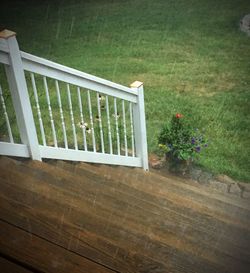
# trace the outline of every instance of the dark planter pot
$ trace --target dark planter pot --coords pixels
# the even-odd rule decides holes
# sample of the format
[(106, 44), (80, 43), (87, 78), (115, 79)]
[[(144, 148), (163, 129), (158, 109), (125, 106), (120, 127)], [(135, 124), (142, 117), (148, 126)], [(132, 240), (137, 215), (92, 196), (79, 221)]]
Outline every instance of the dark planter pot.
[(189, 175), (191, 171), (192, 161), (191, 159), (187, 160), (182, 160), (175, 157), (171, 154), (166, 153), (166, 160), (169, 172), (175, 173), (175, 174), (183, 176), (187, 176)]

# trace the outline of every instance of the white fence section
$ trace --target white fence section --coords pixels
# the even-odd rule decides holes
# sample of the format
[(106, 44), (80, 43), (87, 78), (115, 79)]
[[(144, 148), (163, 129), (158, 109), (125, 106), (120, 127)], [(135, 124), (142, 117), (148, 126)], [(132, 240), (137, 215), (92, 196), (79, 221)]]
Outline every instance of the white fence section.
[(141, 167), (148, 170), (148, 161), (145, 120), (143, 86), (141, 82), (134, 82), (129, 88), (32, 55), (19, 50), (14, 32), (5, 30), (0, 33), (0, 65), (4, 68), (0, 72), (0, 94), (2, 117), (0, 121), (0, 154), (5, 155), (27, 157), (37, 160), (48, 158), (130, 166)]

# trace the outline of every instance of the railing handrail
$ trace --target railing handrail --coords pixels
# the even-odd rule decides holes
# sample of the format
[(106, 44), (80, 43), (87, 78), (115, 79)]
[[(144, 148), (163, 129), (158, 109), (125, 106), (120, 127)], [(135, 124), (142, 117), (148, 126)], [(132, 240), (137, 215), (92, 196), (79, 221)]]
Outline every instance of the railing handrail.
[[(36, 73), (56, 79), (62, 81), (77, 85), (81, 87), (85, 88), (99, 92), (136, 103), (137, 101), (138, 91), (130, 88), (96, 76), (91, 75), (73, 68), (68, 67), (52, 61), (21, 51), (20, 52), (21, 56), (24, 70)], [(9, 50), (5, 40), (0, 38), (0, 56), (1, 62), (5, 64), (9, 64), (8, 56)]]
[(137, 101), (138, 91), (110, 81), (101, 78), (96, 76), (91, 75), (87, 73), (53, 62), (46, 59), (35, 56), (26, 52), (20, 51), (23, 63), (23, 68), (28, 71), (51, 77), (52, 78), (77, 85), (80, 87), (86, 88), (92, 90), (123, 99), (136, 103)]

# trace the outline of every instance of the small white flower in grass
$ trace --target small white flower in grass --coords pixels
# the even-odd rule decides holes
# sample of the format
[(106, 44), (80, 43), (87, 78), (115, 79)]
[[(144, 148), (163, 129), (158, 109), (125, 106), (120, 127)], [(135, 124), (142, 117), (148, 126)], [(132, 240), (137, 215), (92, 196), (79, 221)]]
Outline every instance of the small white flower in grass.
[(78, 125), (80, 128), (86, 128), (88, 125), (88, 123), (79, 122)]
[(86, 127), (86, 132), (89, 134), (91, 134), (92, 130), (88, 127)]
[(117, 116), (114, 112), (113, 117), (118, 119), (120, 116), (119, 112), (118, 114), (117, 112)]

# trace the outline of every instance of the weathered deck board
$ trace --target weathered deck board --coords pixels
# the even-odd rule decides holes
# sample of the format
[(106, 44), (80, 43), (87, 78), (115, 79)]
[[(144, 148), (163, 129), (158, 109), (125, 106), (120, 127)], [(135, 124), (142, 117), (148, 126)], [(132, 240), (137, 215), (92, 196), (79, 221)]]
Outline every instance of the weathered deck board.
[(11, 261), (5, 258), (0, 256), (0, 268), (1, 272), (6, 273), (38, 273), (38, 271), (35, 272), (27, 269), (22, 266), (18, 264), (14, 261)]
[(104, 273), (114, 273), (115, 271), (106, 268), (73, 252), (45, 240), (37, 236), (32, 233), (16, 227), (0, 220), (0, 232), (1, 236), (0, 243), (0, 249), (4, 249), (5, 254), (18, 260), (23, 262), (28, 267), (35, 268), (39, 268), (40, 272), (50, 272), (52, 273), (57, 272), (64, 273), (73, 272), (78, 273), (82, 272), (91, 273), (97, 272)]
[(250, 264), (250, 234), (249, 229), (250, 213), (246, 202), (231, 201), (223, 196), (211, 196), (205, 192), (198, 193), (197, 189), (166, 180), (155, 175), (144, 175), (136, 170), (131, 170), (131, 176), (122, 168), (111, 176), (110, 172), (116, 168), (103, 167), (99, 168), (89, 165), (82, 164), (71, 166), (66, 164), (56, 167), (38, 162), (20, 162), (0, 157), (0, 218), (50, 242), (120, 272), (248, 272)]

